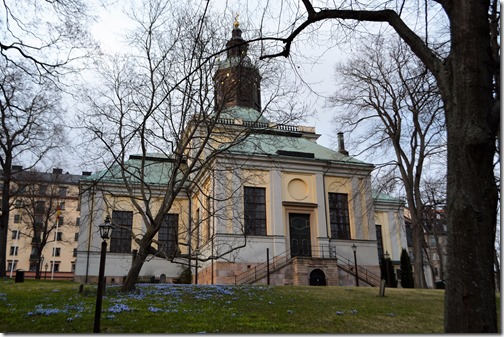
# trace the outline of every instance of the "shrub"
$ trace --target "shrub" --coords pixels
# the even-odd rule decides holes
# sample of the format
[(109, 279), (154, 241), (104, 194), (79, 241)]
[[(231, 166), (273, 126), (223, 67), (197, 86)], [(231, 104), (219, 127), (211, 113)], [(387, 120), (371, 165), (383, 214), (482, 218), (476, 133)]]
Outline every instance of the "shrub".
[(179, 276), (179, 283), (184, 284), (191, 284), (192, 282), (192, 272), (190, 267), (186, 266), (184, 267), (183, 267), (181, 272)]
[(401, 255), (401, 284), (403, 288), (414, 288), (414, 283), (412, 267), (408, 252), (404, 249), (403, 248)]

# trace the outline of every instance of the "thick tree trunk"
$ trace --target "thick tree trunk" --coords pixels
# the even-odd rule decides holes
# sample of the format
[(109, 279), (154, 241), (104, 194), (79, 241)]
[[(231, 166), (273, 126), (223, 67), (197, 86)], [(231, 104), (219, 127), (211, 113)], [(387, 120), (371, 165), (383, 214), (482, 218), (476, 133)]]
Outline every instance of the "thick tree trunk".
[(447, 81), (450, 90), (444, 94), (446, 110), (448, 137), (448, 220), (447, 283), (445, 297), (445, 332), (455, 333), (468, 332), (472, 333), (497, 332), (495, 287), (493, 266), (497, 202), (497, 192), (493, 168), (493, 160), (495, 153), (496, 131), (499, 123), (492, 114), (492, 82), (493, 64), (489, 42), (488, 14), (489, 2), (471, 0), (458, 2), (448, 13), (451, 21), (452, 49), (447, 65), (451, 76)]
[(142, 267), (148, 256), (150, 251), (150, 245), (154, 236), (156, 232), (151, 229), (146, 232), (143, 237), (139, 242), (139, 247), (138, 251), (133, 260), (132, 265), (124, 282), (121, 288), (121, 291), (126, 292), (133, 291)]
[(121, 292), (126, 292), (133, 291), (142, 267), (146, 259), (147, 255), (144, 248), (143, 250), (141, 246), (136, 255), (135, 255), (133, 260), (132, 265), (124, 282), (121, 288)]
[(2, 194), (2, 203), (0, 206), (2, 209), (2, 213), (0, 216), (0, 277), (7, 277), (6, 263), (7, 265), (7, 244), (10, 210), (9, 206), (10, 198), (10, 174), (11, 176), (10, 167), (11, 160), (7, 157), (6, 164), (10, 168), (4, 171)]

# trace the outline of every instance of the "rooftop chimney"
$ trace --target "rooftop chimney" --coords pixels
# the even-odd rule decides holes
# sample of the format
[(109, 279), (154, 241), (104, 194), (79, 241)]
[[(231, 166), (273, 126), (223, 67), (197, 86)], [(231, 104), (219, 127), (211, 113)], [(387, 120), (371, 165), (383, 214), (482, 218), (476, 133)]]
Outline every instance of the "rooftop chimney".
[(87, 171), (83, 171), (82, 174), (82, 176), (91, 176), (91, 172)]
[(339, 152), (340, 153), (346, 156), (350, 155), (349, 154), (345, 149), (344, 141), (343, 132), (338, 132), (338, 134)]
[(53, 174), (62, 174), (63, 172), (61, 168), (53, 168)]

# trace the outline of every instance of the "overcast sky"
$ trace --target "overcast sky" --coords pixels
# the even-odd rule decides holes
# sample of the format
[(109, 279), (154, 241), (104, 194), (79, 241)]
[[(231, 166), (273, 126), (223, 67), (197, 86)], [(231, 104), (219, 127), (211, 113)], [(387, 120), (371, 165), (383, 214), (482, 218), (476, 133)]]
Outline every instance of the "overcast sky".
[[(321, 58), (314, 64), (308, 63), (300, 64), (297, 70), (301, 75), (303, 80), (310, 84), (312, 90), (319, 95), (326, 96), (331, 94), (334, 90), (334, 68), (335, 62), (341, 60), (343, 54), (335, 48), (328, 52), (322, 46), (319, 51), (312, 48), (305, 48), (306, 56)], [(100, 18), (92, 27), (92, 32), (96, 39), (101, 42), (104, 51), (112, 53), (128, 47), (121, 42), (121, 35), (127, 27), (131, 25), (131, 21), (122, 11), (123, 3), (120, 2), (96, 13)], [(330, 122), (333, 113), (330, 109), (324, 108), (325, 100), (313, 93), (299, 98), (302, 101), (306, 101), (315, 102), (314, 108), (315, 116), (309, 119), (306, 123), (301, 123), (311, 126), (315, 126), (317, 133), (322, 134), (317, 143), (327, 147), (332, 147), (332, 139), (337, 131), (334, 130), (334, 125)], [(233, 11), (228, 9), (223, 15), (224, 19), (229, 21), (230, 33), (234, 19), (233, 15), (228, 12)], [(242, 24), (240, 27), (244, 32), (243, 36), (247, 40), (247, 27)], [(243, 16), (239, 20), (247, 21)]]

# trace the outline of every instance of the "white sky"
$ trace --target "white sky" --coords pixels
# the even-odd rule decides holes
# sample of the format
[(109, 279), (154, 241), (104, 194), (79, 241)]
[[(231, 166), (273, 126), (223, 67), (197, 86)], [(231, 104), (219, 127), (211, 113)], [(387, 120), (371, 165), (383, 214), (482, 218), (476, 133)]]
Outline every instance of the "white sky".
[[(302, 76), (303, 80), (311, 84), (311, 88), (320, 95), (326, 96), (331, 94), (334, 89), (334, 66), (337, 61), (341, 60), (341, 55), (338, 50), (334, 50), (324, 53), (325, 49), (316, 50), (300, 47), (303, 52), (306, 52), (306, 56), (321, 57), (316, 64), (301, 64), (298, 70)], [(99, 20), (92, 27), (92, 32), (95, 38), (101, 42), (103, 51), (112, 52), (128, 47), (121, 44), (121, 36), (130, 21), (122, 12), (122, 1), (106, 10), (102, 9), (95, 14), (99, 16)], [(316, 115), (303, 124), (311, 126), (315, 126), (317, 134), (322, 134), (317, 143), (327, 147), (332, 147), (332, 141), (333, 135), (339, 130), (334, 130), (334, 125), (330, 122), (333, 114), (330, 110), (323, 107), (324, 103), (324, 99), (318, 98), (314, 93), (305, 97), (300, 97), (300, 101), (305, 100), (316, 103), (314, 107), (314, 111)], [(229, 15), (230, 34), (234, 17)], [(247, 27), (241, 26), (244, 32), (244, 38), (247, 38), (246, 33)]]

